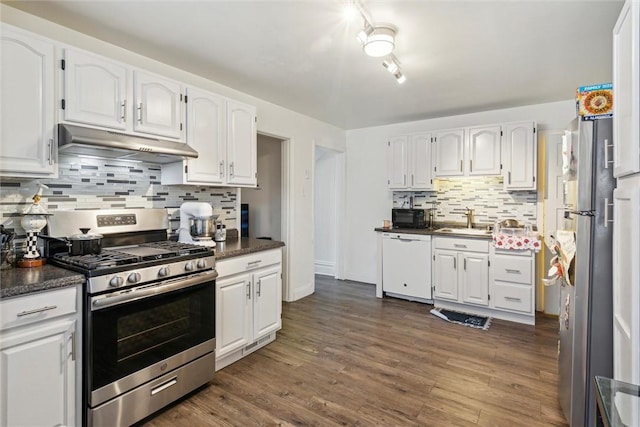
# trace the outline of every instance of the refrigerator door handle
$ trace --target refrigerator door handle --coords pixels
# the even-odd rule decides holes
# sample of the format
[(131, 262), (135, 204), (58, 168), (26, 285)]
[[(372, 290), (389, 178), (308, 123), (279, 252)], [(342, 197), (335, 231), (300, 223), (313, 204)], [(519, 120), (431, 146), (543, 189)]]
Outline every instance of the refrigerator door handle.
[(609, 203), (609, 199), (605, 197), (604, 202), (604, 218), (603, 222), (604, 227), (608, 227), (608, 223), (613, 223), (614, 221), (613, 220), (609, 220), (609, 207), (614, 207), (613, 203)]
[(609, 144), (609, 140), (608, 139), (604, 139), (604, 169), (608, 169), (608, 165), (614, 163), (614, 161), (613, 160), (609, 160), (609, 149), (615, 146), (613, 144)]

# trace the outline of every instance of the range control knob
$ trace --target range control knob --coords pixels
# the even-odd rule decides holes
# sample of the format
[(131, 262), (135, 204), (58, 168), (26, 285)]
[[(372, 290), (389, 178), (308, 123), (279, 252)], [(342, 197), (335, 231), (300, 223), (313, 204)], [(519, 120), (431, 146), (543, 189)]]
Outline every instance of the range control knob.
[(202, 269), (202, 268), (206, 268), (206, 261), (203, 259), (201, 259), (197, 261), (197, 268)]
[(123, 285), (124, 281), (124, 279), (120, 276), (114, 276), (109, 282), (109, 286), (114, 287), (119, 287)]
[(132, 283), (136, 283), (140, 281), (141, 280), (141, 276), (140, 273), (134, 272), (130, 274), (127, 279), (127, 282)]
[(165, 277), (169, 275), (169, 270), (168, 266), (164, 266), (159, 269), (158, 274), (159, 277)]
[(193, 271), (194, 269), (194, 263), (191, 261), (190, 261), (186, 263), (184, 268), (185, 268), (186, 271)]

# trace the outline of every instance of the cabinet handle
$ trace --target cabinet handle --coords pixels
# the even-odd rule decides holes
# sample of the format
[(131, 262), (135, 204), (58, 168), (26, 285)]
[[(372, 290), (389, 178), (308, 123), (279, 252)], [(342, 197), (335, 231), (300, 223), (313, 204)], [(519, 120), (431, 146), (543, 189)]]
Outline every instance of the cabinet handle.
[(459, 248), (467, 248), (467, 245), (461, 244), (454, 244), (454, 247)]
[(472, 164), (472, 160), (470, 160), (470, 172), (474, 171), (473, 170)]
[(466, 270), (466, 258), (464, 258), (463, 261), (463, 270), (467, 271)]
[(509, 171), (508, 174), (508, 183), (510, 186), (511, 182), (511, 171)]
[(53, 305), (51, 306), (47, 306), (37, 309), (30, 310), (24, 311), (17, 313), (17, 317), (21, 317), (27, 315), (35, 314), (40, 313), (46, 311), (52, 310), (57, 308), (57, 305)]
[(247, 299), (251, 300), (251, 284), (248, 282), (246, 286), (247, 290), (246, 294), (247, 298)]
[(614, 206), (613, 203), (609, 203), (608, 198), (604, 198), (604, 218), (603, 222), (604, 227), (608, 227), (608, 223), (612, 223), (614, 222), (613, 220), (609, 220), (609, 206)]
[(456, 258), (454, 258), (453, 261), (453, 268), (456, 269)]
[(229, 165), (229, 177), (231, 177), (231, 179), (234, 175), (234, 164), (232, 161)]
[(401, 238), (398, 237), (398, 240), (404, 242), (410, 242), (414, 241), (413, 239)]
[(250, 269), (258, 267), (262, 260), (255, 260), (257, 261), (248, 262), (245, 269), (247, 270)]
[(122, 109), (122, 114), (121, 116), (122, 122), (126, 122), (126, 100), (124, 100), (121, 105)]
[(504, 270), (508, 273), (515, 274), (521, 274), (521, 271), (520, 270), (512, 269), (506, 269)]
[(414, 186), (414, 176), (412, 173), (411, 178), (411, 186)]
[(76, 331), (72, 332), (69, 339), (70, 339), (71, 343), (71, 360), (74, 361), (76, 360)]
[(49, 155), (48, 159), (49, 165), (53, 165), (53, 151), (54, 141), (53, 139), (49, 139), (48, 145), (49, 151)]
[(224, 174), (224, 161), (221, 161), (220, 163), (219, 172), (219, 176), (222, 178)]
[(261, 280), (258, 280), (257, 284), (257, 288), (256, 291), (257, 297), (260, 297), (261, 295)]
[(521, 298), (513, 297), (504, 296), (505, 300), (511, 301), (515, 301), (520, 302), (521, 300)]
[(141, 123), (142, 123), (142, 110), (143, 106), (141, 102), (138, 107), (138, 122)]
[(406, 186), (406, 174), (404, 174), (403, 177), (403, 186)]
[(463, 172), (463, 160), (460, 160), (460, 171)]

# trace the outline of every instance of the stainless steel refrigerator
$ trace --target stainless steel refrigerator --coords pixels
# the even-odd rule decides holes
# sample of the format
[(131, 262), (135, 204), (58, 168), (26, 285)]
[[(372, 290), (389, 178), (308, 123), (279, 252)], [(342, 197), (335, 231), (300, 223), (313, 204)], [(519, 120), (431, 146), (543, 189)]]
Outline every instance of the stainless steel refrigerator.
[[(581, 427), (594, 425), (595, 394), (592, 382), (595, 375), (613, 377), (612, 254), (612, 201), (615, 182), (612, 173), (612, 119), (580, 121), (576, 119), (570, 123), (569, 130), (574, 148), (573, 159), (564, 159), (572, 162), (565, 179), (565, 228), (575, 231), (576, 247), (573, 282), (571, 286), (563, 285), (561, 291), (561, 316), (559, 336), (559, 399), (566, 418), (571, 427)], [(562, 319), (563, 312), (567, 314), (566, 321)]]

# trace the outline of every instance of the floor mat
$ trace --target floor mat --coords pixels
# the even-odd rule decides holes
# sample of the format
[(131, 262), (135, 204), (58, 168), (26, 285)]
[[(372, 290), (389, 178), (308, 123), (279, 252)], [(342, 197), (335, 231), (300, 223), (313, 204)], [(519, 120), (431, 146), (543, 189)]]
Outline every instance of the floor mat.
[(489, 328), (491, 321), (490, 317), (479, 316), (438, 308), (433, 308), (430, 312), (436, 316), (442, 318), (442, 319), (452, 323), (456, 323), (475, 328), (486, 330)]

